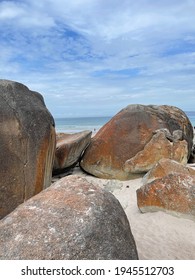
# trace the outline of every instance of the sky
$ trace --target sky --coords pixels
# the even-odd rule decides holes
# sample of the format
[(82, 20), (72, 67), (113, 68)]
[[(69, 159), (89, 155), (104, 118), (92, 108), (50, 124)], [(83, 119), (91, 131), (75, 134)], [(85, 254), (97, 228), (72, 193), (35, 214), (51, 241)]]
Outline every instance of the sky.
[(59, 117), (102, 116), (112, 116), (129, 104), (153, 104), (160, 105), (164, 104), (176, 106), (186, 111), (195, 111), (195, 0), (73, 0), (16, 0), (14, 1), (0, 1), (0, 78), (21, 82), (32, 90), (37, 91), (43, 95), (47, 107), (55, 118)]

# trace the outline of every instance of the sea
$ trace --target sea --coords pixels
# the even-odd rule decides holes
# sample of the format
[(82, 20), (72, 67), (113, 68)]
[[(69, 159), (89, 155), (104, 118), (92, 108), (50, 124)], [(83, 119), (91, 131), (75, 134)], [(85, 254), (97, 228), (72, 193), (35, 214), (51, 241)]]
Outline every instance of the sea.
[(105, 116), (103, 117), (92, 117), (66, 118), (55, 118), (56, 132), (73, 133), (75, 133), (80, 132), (85, 130), (89, 130), (95, 133), (96, 132), (113, 117), (109, 117)]
[[(82, 132), (80, 131), (88, 130), (93, 131), (91, 132), (95, 133), (105, 124), (113, 117), (109, 116), (103, 116), (101, 117), (83, 117), (75, 118), (55, 118), (56, 132), (73, 133)], [(193, 126), (195, 126), (195, 111), (191, 111), (189, 112), (185, 112), (188, 117), (190, 120)]]

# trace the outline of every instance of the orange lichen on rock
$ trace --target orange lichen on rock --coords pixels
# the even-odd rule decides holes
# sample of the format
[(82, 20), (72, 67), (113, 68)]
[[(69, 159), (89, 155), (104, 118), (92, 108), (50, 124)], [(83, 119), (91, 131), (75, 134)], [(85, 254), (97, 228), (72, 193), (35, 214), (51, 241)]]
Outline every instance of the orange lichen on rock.
[(180, 174), (176, 173), (171, 173), (164, 177), (153, 181), (143, 186), (137, 190), (137, 203), (139, 208), (141, 212), (150, 212), (159, 211), (159, 210), (171, 213), (178, 216), (183, 215), (190, 218), (194, 220), (195, 218), (195, 176), (193, 175)]

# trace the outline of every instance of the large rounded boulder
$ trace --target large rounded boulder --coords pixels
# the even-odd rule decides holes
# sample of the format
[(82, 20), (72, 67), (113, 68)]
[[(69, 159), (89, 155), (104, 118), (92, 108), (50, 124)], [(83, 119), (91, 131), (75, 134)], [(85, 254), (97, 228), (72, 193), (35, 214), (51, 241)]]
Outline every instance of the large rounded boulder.
[(62, 178), (45, 190), (30, 199), (21, 205), (6, 217), (0, 221), (0, 259), (46, 259), (50, 260), (71, 259), (79, 260), (86, 259), (92, 259), (96, 260), (101, 259), (106, 260), (119, 259), (123, 260), (138, 259), (136, 245), (130, 227), (129, 222), (123, 209), (118, 200), (110, 193), (97, 186), (89, 183), (86, 179), (73, 175)]
[[(166, 157), (183, 163), (186, 163), (190, 155), (193, 141), (193, 128), (187, 116), (183, 111), (176, 107), (163, 105), (164, 106), (157, 106), (151, 105), (147, 106), (141, 105), (129, 105), (112, 118), (108, 123), (103, 126), (93, 138), (89, 146), (85, 151), (84, 155), (80, 163), (81, 167), (87, 172), (97, 177), (124, 180), (133, 178), (150, 170), (155, 163), (162, 158)], [(161, 142), (159, 145), (159, 138)]]
[(53, 118), (45, 106), (43, 98), (39, 93), (32, 91), (22, 84), (16, 82), (5, 80), (0, 80), (0, 159), (1, 163), (0, 172), (0, 218), (4, 217), (19, 205), (51, 184), (52, 169), (55, 149), (55, 131)]

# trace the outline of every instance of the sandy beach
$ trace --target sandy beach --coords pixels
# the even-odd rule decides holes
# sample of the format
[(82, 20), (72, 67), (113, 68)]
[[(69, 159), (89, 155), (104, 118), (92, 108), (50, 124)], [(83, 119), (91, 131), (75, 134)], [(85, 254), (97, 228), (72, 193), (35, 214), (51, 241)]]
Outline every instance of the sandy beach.
[(132, 232), (134, 236), (140, 260), (195, 260), (195, 222), (191, 220), (174, 216), (160, 211), (152, 213), (141, 213), (137, 207), (136, 190), (138, 188), (142, 185), (142, 178), (127, 181), (109, 180), (96, 178), (87, 174), (82, 172), (78, 166), (74, 170), (73, 174), (85, 177), (88, 181), (98, 185), (103, 188), (113, 193), (113, 194), (120, 202), (129, 220)]

